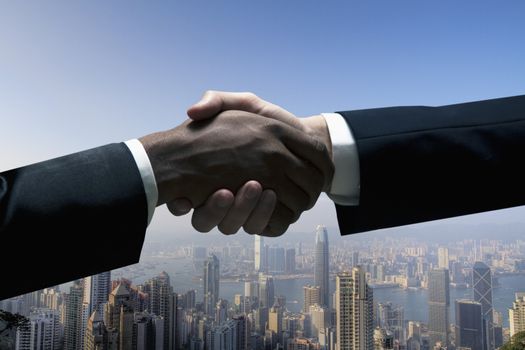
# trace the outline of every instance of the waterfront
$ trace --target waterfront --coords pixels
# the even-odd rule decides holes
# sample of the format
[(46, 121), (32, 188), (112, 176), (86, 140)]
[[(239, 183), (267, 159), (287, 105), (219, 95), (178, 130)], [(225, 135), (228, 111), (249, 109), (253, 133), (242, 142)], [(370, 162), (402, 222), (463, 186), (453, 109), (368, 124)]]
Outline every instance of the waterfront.
[[(195, 276), (200, 277), (201, 271), (194, 272), (191, 259), (144, 258), (139, 265), (133, 265), (133, 275), (130, 268), (121, 269), (114, 272), (114, 278), (122, 277), (131, 278), (134, 284), (139, 284), (165, 270), (171, 276), (171, 283), (175, 292), (182, 293), (191, 289), (197, 290), (197, 299), (202, 299), (202, 281)], [(406, 290), (399, 288), (385, 288), (381, 289), (374, 289), (374, 302), (390, 302), (404, 307), (405, 313), (405, 320), (413, 320), (426, 322), (428, 318), (428, 308), (427, 303), (428, 291), (424, 289)], [(519, 291), (525, 291), (525, 275), (499, 277), (500, 285), (493, 290), (493, 303), (496, 310), (502, 313), (505, 328), (509, 326), (508, 319), (508, 310), (514, 300), (514, 292)], [(290, 311), (299, 312), (302, 307), (303, 299), (303, 285), (314, 283), (312, 278), (296, 278), (287, 280), (275, 279), (275, 295), (285, 295), (287, 300), (287, 307)], [(244, 282), (230, 281), (220, 283), (220, 296), (232, 302), (235, 294), (244, 294)], [(454, 300), (459, 299), (472, 299), (472, 289), (458, 289), (450, 288), (450, 321), (455, 322)], [(330, 284), (331, 294), (335, 289), (335, 282), (331, 279)], [(135, 273), (140, 270), (140, 274)]]

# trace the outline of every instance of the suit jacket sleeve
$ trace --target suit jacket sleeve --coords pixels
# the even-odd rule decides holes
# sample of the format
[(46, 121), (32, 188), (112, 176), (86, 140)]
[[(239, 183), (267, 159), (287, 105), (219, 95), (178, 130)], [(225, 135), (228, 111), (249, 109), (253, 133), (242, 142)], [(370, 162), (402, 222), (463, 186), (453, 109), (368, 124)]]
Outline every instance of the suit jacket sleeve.
[(505, 208), (525, 205), (525, 95), (491, 100), (438, 107), (398, 107), (340, 112), (349, 124), (355, 139), (359, 156), (361, 184), (360, 189), (360, 206), (336, 206), (341, 234), (346, 234), (391, 227)]
[(147, 204), (141, 177), (133, 157), (125, 144), (121, 143), (101, 147), (8, 171), (0, 174), (0, 265), (2, 269), (2, 281), (0, 285), (0, 300), (10, 297), (138, 262), (147, 224)]

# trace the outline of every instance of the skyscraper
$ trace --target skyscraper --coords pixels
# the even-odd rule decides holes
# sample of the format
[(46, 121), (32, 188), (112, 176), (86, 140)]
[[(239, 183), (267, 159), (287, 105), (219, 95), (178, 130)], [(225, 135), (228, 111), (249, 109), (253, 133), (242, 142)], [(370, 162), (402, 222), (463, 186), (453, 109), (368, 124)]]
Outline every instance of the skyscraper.
[(519, 332), (525, 331), (525, 292), (519, 292), (515, 294), (515, 301), (513, 302), (513, 306), (509, 311), (510, 335), (512, 336)]
[(315, 338), (320, 338), (318, 333), (324, 333), (325, 329), (329, 326), (329, 313), (328, 308), (317, 305), (312, 305), (309, 307), (309, 311), (311, 322), (311, 326), (310, 335)]
[[(150, 303), (149, 311), (153, 314), (162, 317), (164, 328), (164, 350), (170, 350), (170, 341), (169, 337), (170, 331), (170, 326), (172, 321), (170, 315), (170, 308), (172, 289), (169, 275), (163, 270), (159, 275), (145, 282), (144, 289), (149, 295), (149, 305)], [(156, 340), (160, 342), (160, 339)]]
[(314, 285), (319, 286), (320, 288), (320, 305), (328, 307), (329, 305), (329, 249), (327, 231), (325, 227), (320, 224), (317, 228), (315, 244), (315, 254), (314, 277)]
[(87, 324), (90, 317), (95, 310), (103, 312), (104, 305), (108, 300), (109, 293), (111, 292), (111, 272), (107, 271), (99, 274), (83, 278), (83, 292), (82, 313), (81, 317), (82, 321), (80, 330), (81, 338), (82, 339), (77, 349), (82, 350), (84, 349), (84, 333), (87, 328)]
[(485, 339), (484, 350), (494, 350), (493, 310), (492, 301), (492, 281), (491, 270), (485, 263), (478, 261), (473, 265), (473, 288), (474, 300), (481, 303), (484, 323)]
[[(109, 301), (105, 306), (105, 313), (106, 327), (109, 333), (110, 332), (117, 335), (117, 342), (119, 345), (119, 349), (126, 349), (131, 348), (132, 344), (133, 320), (133, 315), (134, 311), (132, 307), (132, 303), (129, 290), (127, 288), (124, 284), (119, 284), (111, 293), (109, 297)], [(87, 345), (87, 336), (85, 342)]]
[(393, 305), (390, 301), (385, 303), (377, 303), (377, 325), (382, 329), (390, 331), (394, 338), (398, 340), (403, 345), (405, 341), (404, 324), (404, 308), (397, 305)]
[(268, 248), (268, 271), (271, 273), (281, 273), (285, 271), (286, 266), (285, 250), (281, 247), (275, 247), (273, 246)]
[(285, 273), (291, 274), (295, 273), (296, 268), (295, 265), (295, 248), (291, 248), (286, 250)]
[(337, 339), (336, 350), (373, 350), (373, 299), (372, 290), (366, 283), (365, 271), (360, 267), (354, 267), (351, 273), (346, 272), (337, 275), (336, 280), (336, 329)]
[(219, 296), (219, 288), (220, 272), (219, 261), (216, 256), (212, 254), (206, 261), (204, 265), (204, 307), (206, 315), (214, 316), (215, 307), (217, 303)]
[(108, 340), (107, 331), (105, 326), (103, 320), (102, 314), (97, 310), (95, 310), (88, 320), (88, 324), (85, 333), (85, 350), (108, 350)]
[(448, 269), (435, 269), (430, 271), (429, 272), (428, 281), (429, 299), (428, 297), (429, 309), (429, 335), (430, 347), (434, 346), (437, 342), (441, 342), (442, 346), (447, 346), (448, 342), (448, 336), (449, 318), (448, 309), (450, 304), (449, 285), (449, 274)]
[(60, 349), (62, 344), (61, 333), (61, 326), (59, 322), (59, 318), (58, 311), (54, 310), (37, 308), (32, 311), (29, 317), (29, 323), (23, 327), (18, 327), (15, 348), (17, 350), (56, 350)]
[(260, 272), (266, 272), (267, 262), (267, 256), (266, 252), (264, 248), (264, 240), (262, 236), (256, 235), (254, 237), (254, 261), (255, 271)]
[(475, 349), (483, 349), (483, 341), (484, 337), (483, 330), (482, 307), (480, 303), (469, 300), (456, 300), (455, 303), (456, 323), (455, 334), (455, 343), (456, 347)]
[(65, 301), (64, 334), (64, 350), (76, 350), (80, 348), (82, 341), (81, 334), (82, 318), (81, 320), (82, 312), (82, 308), (83, 288), (81, 282), (76, 280), (70, 288), (70, 293), (65, 295)]
[(311, 305), (319, 304), (320, 305), (321, 304), (320, 297), (320, 287), (318, 286), (314, 286), (306, 285), (308, 286), (303, 286), (304, 298), (303, 311), (304, 313), (308, 313)]
[(444, 269), (448, 269), (449, 267), (449, 252), (448, 248), (444, 247), (439, 247), (438, 250), (438, 268)]
[(274, 288), (273, 277), (263, 274), (259, 274), (259, 304), (260, 306), (268, 309), (273, 306), (275, 293)]

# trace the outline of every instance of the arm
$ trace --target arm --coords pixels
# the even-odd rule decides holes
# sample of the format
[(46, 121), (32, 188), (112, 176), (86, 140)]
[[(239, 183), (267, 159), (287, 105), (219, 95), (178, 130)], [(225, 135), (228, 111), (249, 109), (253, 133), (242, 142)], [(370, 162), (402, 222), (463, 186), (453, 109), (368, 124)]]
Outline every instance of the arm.
[[(347, 142), (334, 137), (337, 128), (328, 120), (328, 134), (333, 144), (335, 172), (331, 188), (327, 192), (336, 204), (338, 218), (341, 234), (348, 234), (511, 207), (525, 204), (524, 169), (521, 163), (525, 149), (525, 96), (507, 98), (438, 107), (398, 107), (339, 112), (345, 119), (349, 129)], [(207, 118), (221, 110), (232, 108), (249, 110), (265, 117), (278, 119), (300, 128), (296, 123), (314, 118), (298, 119), (284, 109), (260, 99), (252, 94), (219, 92), (206, 92), (203, 99), (188, 111), (191, 118), (200, 119)], [(359, 169), (357, 174), (352, 173), (352, 168)], [(316, 128), (323, 133), (327, 131), (322, 128)]]
[(507, 98), (437, 107), (400, 107), (341, 112), (347, 121), (355, 138), (359, 156), (361, 184), (359, 206), (336, 206), (341, 233), (352, 233), (421, 222), (517, 206), (525, 204), (525, 167), (521, 166), (525, 148), (525, 96)]
[(105, 146), (12, 170), (0, 174), (0, 226), (1, 248), (0, 260), (3, 272), (3, 282), (0, 291), (0, 299), (32, 291), (37, 289), (138, 262), (147, 224), (147, 205), (141, 178), (132, 155), (124, 143)]
[[(0, 174), (0, 232), (1, 246), (0, 265), (4, 267), (4, 283), (0, 288), (0, 300), (5, 298), (138, 262), (148, 219), (148, 205), (141, 175), (130, 149), (124, 144), (114, 144), (9, 171)], [(256, 180), (264, 186), (274, 190), (278, 201), (274, 219), (265, 232), (270, 235), (279, 235), (306, 209), (312, 206), (320, 193), (325, 177), (319, 169), (330, 168), (330, 161), (325, 148), (316, 140), (280, 122), (266, 120), (247, 113), (224, 113), (209, 121), (185, 123), (173, 129), (140, 138), (150, 162), (158, 189), (158, 206), (178, 198), (187, 198), (197, 206), (202, 205), (208, 196), (222, 186), (234, 192), (250, 179)], [(309, 156), (309, 163), (294, 155)], [(293, 181), (300, 174), (307, 174), (303, 180)]]

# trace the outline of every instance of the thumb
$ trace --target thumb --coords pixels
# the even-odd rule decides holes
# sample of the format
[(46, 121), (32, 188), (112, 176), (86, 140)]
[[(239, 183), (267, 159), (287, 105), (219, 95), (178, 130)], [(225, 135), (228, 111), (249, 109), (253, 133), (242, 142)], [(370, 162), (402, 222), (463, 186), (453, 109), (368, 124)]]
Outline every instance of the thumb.
[(190, 107), (187, 111), (189, 117), (194, 120), (201, 120), (208, 119), (216, 115), (221, 112), (222, 106), (222, 101), (219, 95), (211, 91), (207, 91), (199, 101)]

